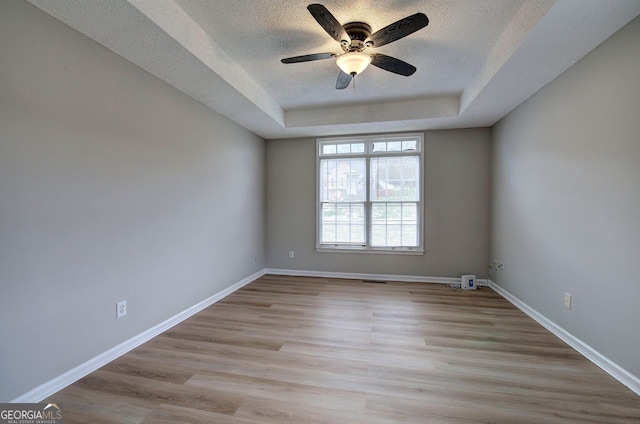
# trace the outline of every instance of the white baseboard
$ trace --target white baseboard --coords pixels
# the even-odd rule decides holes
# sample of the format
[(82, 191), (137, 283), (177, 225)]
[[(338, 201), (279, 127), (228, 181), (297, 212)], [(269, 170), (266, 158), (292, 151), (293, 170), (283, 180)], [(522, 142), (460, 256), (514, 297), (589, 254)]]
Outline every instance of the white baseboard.
[(213, 304), (260, 277), (267, 272), (263, 269), (204, 300), (157, 325), (85, 362), (57, 377), (12, 400), (13, 403), (32, 403), (39, 402), (61, 390), (73, 383), (153, 338)]
[(526, 314), (569, 345), (585, 357), (635, 393), (640, 396), (640, 379), (629, 372), (597, 351), (593, 348), (535, 310), (507, 291), (494, 282), (489, 279), (489, 286), (511, 303)]
[[(12, 400), (13, 403), (24, 403), (39, 402), (146, 342), (246, 285), (266, 274), (315, 277), (416, 282), (429, 283), (440, 283), (444, 284), (460, 282), (460, 278), (450, 277), (430, 277), (403, 275), (327, 272), (283, 269), (272, 269), (268, 268), (260, 271), (242, 280), (155, 326), (51, 380)], [(519, 309), (550, 331), (588, 359), (640, 396), (640, 379), (627, 371), (526, 304), (492, 281), (477, 279), (478, 284), (489, 286)]]
[[(361, 273), (351, 273), (337, 272), (317, 271), (267, 268), (266, 274), (293, 276), (315, 277), (353, 279), (364, 280), (394, 281), (428, 283), (440, 283), (445, 284), (461, 282), (460, 277), (430, 277), (424, 276), (402, 275), (375, 274)], [(476, 279), (478, 285), (486, 285), (487, 280), (481, 279)]]

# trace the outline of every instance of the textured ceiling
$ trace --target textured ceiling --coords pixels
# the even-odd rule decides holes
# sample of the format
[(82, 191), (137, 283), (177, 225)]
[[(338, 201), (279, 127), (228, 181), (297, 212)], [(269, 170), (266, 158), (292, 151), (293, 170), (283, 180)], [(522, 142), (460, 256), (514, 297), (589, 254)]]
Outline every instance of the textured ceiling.
[(370, 50), (399, 58), (417, 67), (417, 73), (407, 78), (371, 66), (355, 79), (356, 84), (342, 90), (334, 89), (338, 70), (334, 59), (286, 65), (280, 62), (281, 58), (312, 53), (341, 52), (340, 46), (317, 23), (307, 10), (308, 1), (286, 0), (27, 0), (36, 6), (199, 101), (265, 138), (276, 138), (485, 126), (493, 124), (631, 20), (640, 14), (639, 0), (354, 0), (350, 2), (328, 0), (321, 2), (342, 23), (364, 20), (375, 30), (417, 12), (425, 12), (430, 21), (427, 27), (396, 42)]

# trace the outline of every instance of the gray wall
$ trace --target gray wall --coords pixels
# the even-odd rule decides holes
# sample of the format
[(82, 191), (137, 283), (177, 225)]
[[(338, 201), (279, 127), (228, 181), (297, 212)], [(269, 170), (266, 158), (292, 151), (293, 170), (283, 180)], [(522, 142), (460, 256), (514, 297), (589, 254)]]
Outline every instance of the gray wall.
[[(265, 267), (264, 141), (24, 2), (1, 1), (0, 12), (0, 402), (10, 400), (159, 323)], [(115, 303), (127, 299), (129, 311), (127, 317), (115, 320)]]
[[(529, 305), (636, 376), (640, 376), (640, 162), (640, 19), (636, 19), (511, 113), (494, 128), (492, 163), (493, 173), (492, 258), (502, 258), (506, 268), (496, 279), (500, 285)], [(564, 291), (573, 294), (573, 309), (563, 307)]]
[[(490, 155), (490, 129), (469, 129), (464, 130), (430, 131), (424, 133), (425, 151), (425, 254), (420, 256), (350, 253), (315, 252), (315, 217), (316, 175), (315, 138), (272, 140), (267, 141), (267, 264), (268, 268), (336, 272), (444, 277), (453, 277), (472, 272), (485, 277), (488, 260), (489, 238), (489, 207), (490, 173), (488, 167)], [(289, 250), (295, 251), (295, 259), (288, 259)]]

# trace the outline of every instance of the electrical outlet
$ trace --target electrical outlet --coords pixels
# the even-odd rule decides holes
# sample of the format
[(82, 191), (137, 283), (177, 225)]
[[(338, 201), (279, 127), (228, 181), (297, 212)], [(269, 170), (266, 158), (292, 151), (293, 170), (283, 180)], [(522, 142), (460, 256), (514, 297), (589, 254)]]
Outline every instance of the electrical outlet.
[(127, 313), (127, 304), (126, 300), (124, 301), (118, 302), (116, 305), (116, 318), (120, 318), (126, 315)]
[(566, 292), (564, 294), (564, 306), (569, 309), (571, 309), (571, 294)]
[(294, 251), (289, 251), (288, 256), (291, 260), (292, 259), (295, 257)]

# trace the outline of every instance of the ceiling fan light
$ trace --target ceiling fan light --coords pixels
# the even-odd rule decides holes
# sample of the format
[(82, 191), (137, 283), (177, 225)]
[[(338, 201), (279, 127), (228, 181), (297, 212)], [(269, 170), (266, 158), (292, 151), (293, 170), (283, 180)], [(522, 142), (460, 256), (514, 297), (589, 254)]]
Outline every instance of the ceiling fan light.
[(372, 58), (367, 54), (360, 52), (350, 52), (342, 55), (337, 58), (336, 63), (344, 73), (354, 76), (360, 73), (365, 70), (367, 66), (371, 63)]

